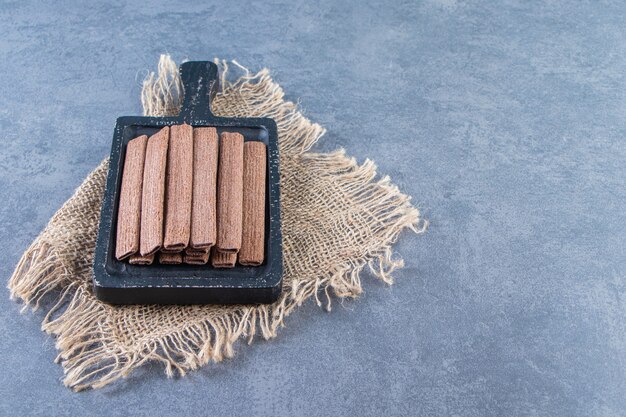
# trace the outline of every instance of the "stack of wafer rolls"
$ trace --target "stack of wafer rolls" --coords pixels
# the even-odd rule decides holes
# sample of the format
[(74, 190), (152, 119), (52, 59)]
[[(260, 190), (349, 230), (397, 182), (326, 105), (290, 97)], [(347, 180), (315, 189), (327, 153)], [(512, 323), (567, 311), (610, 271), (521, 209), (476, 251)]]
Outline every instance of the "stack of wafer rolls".
[(210, 265), (216, 268), (232, 268), (238, 263), (244, 266), (258, 266), (264, 262), (265, 247), (266, 171), (267, 150), (263, 142), (245, 140), (239, 132), (222, 132), (219, 136), (216, 127), (195, 127), (184, 124), (164, 128), (150, 136), (142, 135), (130, 140), (126, 146), (117, 216), (115, 257), (120, 261), (125, 260), (134, 265), (151, 265), (156, 261), (164, 265)]

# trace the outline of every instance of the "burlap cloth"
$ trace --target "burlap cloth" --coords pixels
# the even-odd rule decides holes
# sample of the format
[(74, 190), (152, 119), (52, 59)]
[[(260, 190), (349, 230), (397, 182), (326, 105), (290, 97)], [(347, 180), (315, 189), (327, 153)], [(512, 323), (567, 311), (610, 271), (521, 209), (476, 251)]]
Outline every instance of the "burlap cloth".
[[(108, 164), (106, 159), (89, 175), (24, 254), (8, 284), (12, 296), (37, 309), (41, 304), (47, 312), (42, 324), (43, 330), (56, 337), (57, 357), (65, 372), (64, 384), (76, 390), (103, 387), (150, 361), (163, 362), (167, 376), (184, 373), (210, 362), (233, 356), (233, 345), (240, 337), (252, 341), (258, 332), (266, 339), (272, 338), (290, 313), (310, 297), (330, 309), (332, 297), (355, 297), (362, 292), (360, 273), (367, 266), (375, 276), (390, 284), (392, 271), (403, 265), (401, 260), (392, 258), (391, 245), (405, 226), (421, 233), (426, 226), (418, 211), (387, 177), (376, 179), (375, 164), (367, 159), (361, 166), (342, 152), (314, 153), (308, 151), (324, 133), (323, 128), (302, 116), (295, 104), (284, 100), (283, 89), (271, 79), (267, 69), (253, 75), (237, 64), (220, 62), (222, 89), (214, 99), (213, 112), (221, 116), (244, 117), (271, 117), (277, 122), (280, 146), (284, 265), (283, 295), (273, 305), (201, 306), (110, 306), (95, 299), (92, 290), (92, 261)], [(158, 116), (176, 114), (183, 94), (176, 64), (167, 56), (161, 56), (157, 74), (151, 73), (144, 82), (142, 96), (144, 114)], [(244, 75), (231, 82), (234, 71)]]

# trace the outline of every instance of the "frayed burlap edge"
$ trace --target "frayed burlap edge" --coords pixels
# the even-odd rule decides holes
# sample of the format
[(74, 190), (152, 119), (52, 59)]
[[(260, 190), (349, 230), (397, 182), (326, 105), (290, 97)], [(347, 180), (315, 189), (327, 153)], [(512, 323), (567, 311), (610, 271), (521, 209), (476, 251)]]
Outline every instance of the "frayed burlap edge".
[[(13, 299), (19, 299), (36, 310), (45, 296), (51, 305), (42, 323), (42, 329), (55, 337), (59, 354), (56, 360), (61, 363), (65, 373), (64, 384), (75, 390), (102, 387), (122, 377), (150, 360), (164, 363), (167, 376), (182, 375), (211, 361), (219, 361), (234, 355), (233, 344), (243, 336), (250, 344), (259, 332), (265, 340), (274, 337), (288, 315), (311, 296), (322, 307), (321, 295), (325, 296), (327, 310), (331, 307), (331, 292), (338, 297), (355, 297), (362, 292), (361, 273), (366, 266), (376, 276), (388, 284), (392, 283), (391, 272), (404, 265), (401, 259), (392, 259), (392, 246), (402, 229), (408, 227), (417, 233), (424, 232), (426, 225), (417, 209), (410, 204), (410, 198), (399, 191), (387, 177), (375, 181), (376, 167), (370, 160), (359, 166), (354, 159), (347, 158), (342, 150), (331, 153), (306, 153), (324, 133), (324, 129), (305, 118), (293, 103), (284, 100), (283, 90), (271, 79), (267, 69), (253, 75), (234, 61), (235, 66), (245, 74), (230, 83), (228, 63), (218, 62), (221, 70), (222, 94), (235, 91), (253, 98), (251, 108), (237, 115), (237, 109), (229, 109), (227, 99), (220, 110), (227, 116), (264, 116), (274, 118), (278, 126), (280, 141), (281, 161), (290, 154), (298, 154), (310, 162), (327, 168), (343, 186), (351, 198), (366, 206), (377, 219), (379, 226), (377, 243), (359, 256), (337, 265), (332, 270), (313, 279), (294, 277), (274, 305), (235, 306), (198, 322), (186, 323), (178, 330), (147, 342), (140, 351), (127, 351), (124, 346), (116, 345), (110, 330), (103, 324), (112, 307), (98, 301), (93, 296), (90, 279), (83, 277), (85, 265), (77, 267), (72, 257), (55, 249), (55, 242), (47, 232), (55, 223), (60, 212), (74, 204), (75, 194), (52, 219), (44, 231), (25, 252), (8, 284)], [(142, 97), (145, 114), (155, 116), (172, 115), (178, 112), (183, 93), (176, 64), (167, 56), (162, 56), (157, 74), (150, 74), (144, 83)], [(85, 181), (79, 190), (87, 184), (94, 183), (94, 193), (102, 193), (108, 165), (106, 159)]]

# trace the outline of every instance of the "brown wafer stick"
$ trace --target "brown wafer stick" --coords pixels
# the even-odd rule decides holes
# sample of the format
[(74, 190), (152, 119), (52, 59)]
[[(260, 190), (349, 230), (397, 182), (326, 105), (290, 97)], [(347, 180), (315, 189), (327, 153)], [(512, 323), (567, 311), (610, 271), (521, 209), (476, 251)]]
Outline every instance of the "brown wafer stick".
[(126, 153), (123, 170), (117, 220), (116, 251), (116, 259), (122, 260), (139, 251), (140, 223), (142, 192), (143, 176), (146, 145), (148, 139), (146, 135), (142, 135), (129, 141), (126, 148)]
[(168, 159), (166, 200), (165, 233), (163, 247), (168, 251), (183, 249), (188, 245), (190, 236), (191, 209), (193, 181), (193, 129), (189, 124), (171, 126), (170, 141)]
[(213, 127), (193, 128), (194, 155), (193, 162), (193, 190), (190, 246), (196, 249), (209, 248), (216, 243), (216, 187), (218, 152), (218, 141), (217, 130)]
[(264, 258), (265, 220), (266, 162), (266, 145), (259, 141), (248, 141), (244, 145), (243, 204), (242, 242), (238, 257), (238, 262), (243, 265), (254, 266), (262, 265)]
[(237, 253), (241, 247), (243, 180), (243, 145), (244, 139), (242, 135), (238, 133), (223, 132), (221, 136), (219, 155), (217, 214), (217, 248), (223, 253)]
[(209, 252), (210, 249), (208, 248), (199, 249), (195, 249), (191, 247), (187, 247), (184, 251), (186, 255), (190, 255), (195, 256), (203, 255)]
[(169, 127), (165, 127), (157, 133), (153, 135), (148, 139), (146, 149), (146, 155), (144, 165), (142, 199), (140, 243), (140, 255), (145, 256), (152, 255), (161, 248), (163, 240), (163, 217), (165, 182), (165, 177), (167, 161), (167, 154), (170, 130)]
[(203, 265), (207, 263), (209, 258), (209, 250), (204, 253), (199, 255), (190, 255), (186, 254), (184, 257), (184, 261), (186, 264), (197, 265)]
[(161, 248), (160, 253), (169, 254), (179, 254), (183, 252), (183, 249), (181, 248), (172, 250), (168, 250), (164, 248)]
[(154, 259), (154, 254), (146, 256), (136, 254), (131, 256), (130, 255), (129, 262), (130, 264), (137, 265), (150, 265), (153, 263)]
[(181, 253), (175, 253), (173, 254), (169, 253), (159, 252), (159, 262), (162, 264), (181, 264), (182, 262), (183, 257)]
[(234, 267), (237, 260), (237, 253), (224, 253), (214, 248), (211, 252), (211, 263), (213, 267), (218, 268), (230, 268)]

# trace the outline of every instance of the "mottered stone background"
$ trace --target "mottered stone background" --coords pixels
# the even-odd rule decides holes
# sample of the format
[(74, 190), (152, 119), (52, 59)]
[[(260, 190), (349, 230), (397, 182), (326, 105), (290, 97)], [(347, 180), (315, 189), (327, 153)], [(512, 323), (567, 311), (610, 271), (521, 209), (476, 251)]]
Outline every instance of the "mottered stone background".
[(329, 129), (316, 150), (330, 150), (343, 146), (360, 161), (368, 157), (423, 209), (432, 226), (424, 237), (404, 233), (396, 247), (407, 266), (395, 274), (397, 285), (389, 288), (371, 279), (361, 300), (336, 304), (329, 315), (311, 302), (292, 315), (276, 340), (238, 347), (236, 359), (207, 367), (180, 380), (166, 380), (161, 365), (149, 365), (126, 380), (98, 391), (75, 394), (63, 387), (53, 341), (39, 330), (42, 313), (21, 315), (6, 290), (0, 300), (0, 415), (277, 415), (314, 416), (318, 415), (621, 416), (626, 408), (626, 180), (626, 35), (624, 2), (435, 1), (337, 2), (333, 1), (205, 2), (148, 1), (136, 6), (119, 0), (99, 5), (70, 0), (54, 2), (2, 1), (0, 10), (0, 275), (7, 281), (21, 254), (82, 180), (108, 153), (116, 116), (140, 113), (140, 83), (147, 69), (154, 69), (160, 52), (170, 52), (176, 60), (233, 58), (255, 70), (267, 66), (292, 100), (300, 99), (307, 116)]

